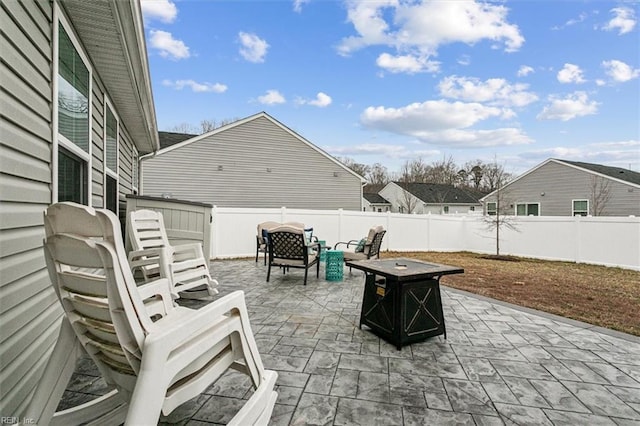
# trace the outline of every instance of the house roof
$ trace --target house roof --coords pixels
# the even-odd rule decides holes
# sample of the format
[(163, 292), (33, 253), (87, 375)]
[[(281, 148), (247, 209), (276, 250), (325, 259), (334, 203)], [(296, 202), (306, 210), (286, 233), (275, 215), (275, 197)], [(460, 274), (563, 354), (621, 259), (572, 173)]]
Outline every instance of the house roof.
[(265, 118), (300, 141), (321, 154), (334, 163), (342, 168), (350, 174), (360, 179), (363, 184), (367, 180), (358, 174), (329, 154), (289, 128), (265, 112), (264, 111), (217, 128), (209, 132), (199, 135), (192, 136), (192, 137), (170, 145), (161, 149), (156, 154), (145, 155), (142, 159), (148, 158), (148, 157), (161, 155), (165, 153), (199, 141), (213, 135), (217, 134), (260, 118)]
[(371, 204), (378, 204), (391, 205), (391, 203), (379, 194), (377, 193), (363, 193), (363, 197)]
[(385, 185), (383, 184), (366, 184), (363, 188), (363, 193), (376, 194), (377, 194), (383, 189)]
[(104, 84), (114, 105), (118, 111), (120, 122), (131, 136), (140, 154), (150, 153), (159, 149), (158, 133), (145, 40), (141, 9), (139, 0), (132, 1), (106, 0), (104, 1), (71, 1), (59, 2), (71, 20), (85, 47), (96, 72)]
[(565, 163), (613, 178), (635, 184), (640, 185), (640, 173), (630, 170), (621, 168), (589, 163), (561, 160), (557, 159), (556, 161)]
[[(505, 185), (503, 188), (505, 188), (521, 179), (547, 164), (551, 162), (565, 165), (569, 167), (581, 169), (582, 170), (600, 176), (615, 180), (622, 183), (636, 187), (640, 187), (640, 173), (621, 168), (589, 163), (571, 161), (558, 159), (550, 158), (532, 168)], [(498, 191), (496, 190), (484, 196), (480, 201), (484, 201)]]
[(455, 204), (480, 204), (478, 195), (464, 189), (445, 184), (419, 183), (415, 183), (393, 182), (425, 203), (430, 204), (440, 204), (444, 203)]
[(159, 138), (160, 148), (163, 149), (192, 138), (196, 137), (197, 135), (180, 133), (172, 132), (167, 132), (162, 131), (158, 132)]

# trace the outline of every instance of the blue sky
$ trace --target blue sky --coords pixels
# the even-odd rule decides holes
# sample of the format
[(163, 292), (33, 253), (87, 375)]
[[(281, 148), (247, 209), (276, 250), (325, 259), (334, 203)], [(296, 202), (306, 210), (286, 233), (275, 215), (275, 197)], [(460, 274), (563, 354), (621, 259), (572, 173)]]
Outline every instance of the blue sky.
[(460, 1), (384, 0), (380, 1), (296, 0), (251, 1), (141, 0), (159, 130), (167, 130), (186, 122), (197, 127), (201, 120), (225, 120), (243, 118), (264, 111), (332, 155), (351, 158), (363, 164), (381, 163), (395, 173), (406, 160), (421, 157), (427, 164), (451, 157), (459, 166), (469, 161), (500, 162), (509, 173), (520, 174), (550, 157), (622, 167), (640, 171), (640, 62), (639, 1)]

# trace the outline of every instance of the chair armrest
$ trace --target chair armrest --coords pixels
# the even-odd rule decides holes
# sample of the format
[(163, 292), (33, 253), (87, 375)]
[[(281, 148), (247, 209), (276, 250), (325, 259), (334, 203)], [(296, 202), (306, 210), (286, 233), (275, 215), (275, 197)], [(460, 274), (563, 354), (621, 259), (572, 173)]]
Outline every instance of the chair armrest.
[(361, 240), (351, 240), (347, 242), (339, 242), (334, 245), (334, 250), (337, 249), (338, 245), (342, 244), (346, 244), (347, 249), (351, 244), (355, 243), (356, 244)]
[(143, 266), (158, 264), (163, 256), (163, 248), (151, 248), (153, 249), (134, 250), (130, 252), (128, 256), (128, 260), (130, 264), (131, 269)]
[(174, 260), (182, 260), (198, 258), (202, 258), (209, 259), (204, 256), (202, 245), (199, 243), (188, 243), (180, 245), (172, 246), (171, 245), (171, 249)]
[(171, 288), (169, 280), (165, 278), (161, 278), (156, 280), (145, 283), (137, 287), (138, 292), (143, 302), (156, 296), (160, 296), (164, 312), (155, 312), (164, 316), (168, 312), (173, 308), (173, 299), (177, 299), (178, 295), (171, 292)]
[(145, 345), (154, 345), (165, 346), (168, 351), (191, 339), (217, 323), (216, 319), (226, 316), (231, 310), (237, 310), (240, 315), (240, 319), (244, 329), (250, 331), (248, 312), (247, 311), (243, 291), (235, 291), (196, 310), (192, 310), (189, 314), (176, 317), (167, 316), (157, 321), (153, 331), (146, 336)]

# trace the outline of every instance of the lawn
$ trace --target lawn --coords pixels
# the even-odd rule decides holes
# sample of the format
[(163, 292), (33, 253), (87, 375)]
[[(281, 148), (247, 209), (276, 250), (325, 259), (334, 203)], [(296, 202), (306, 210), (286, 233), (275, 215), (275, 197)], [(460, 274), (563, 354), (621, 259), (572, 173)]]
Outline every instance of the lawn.
[(445, 253), (441, 252), (384, 252), (380, 257), (407, 257), (465, 268), (464, 274), (446, 276), (440, 281), (444, 285), (503, 301), (635, 335), (640, 336), (640, 272), (624, 269), (567, 262), (550, 261), (512, 257), (507, 260), (490, 259), (485, 255), (466, 252)]

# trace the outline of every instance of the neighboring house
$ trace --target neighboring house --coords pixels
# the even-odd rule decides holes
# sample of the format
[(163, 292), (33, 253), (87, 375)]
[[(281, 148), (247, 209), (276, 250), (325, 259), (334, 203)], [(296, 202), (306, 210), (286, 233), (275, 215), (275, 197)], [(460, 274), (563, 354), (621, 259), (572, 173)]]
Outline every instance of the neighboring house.
[(363, 187), (363, 206), (362, 211), (386, 212), (391, 211), (392, 206), (390, 202), (380, 195), (379, 192), (385, 185), (379, 184), (368, 184)]
[(96, 207), (107, 207), (123, 215), (126, 195), (137, 189), (137, 156), (159, 149), (156, 122), (139, 1), (63, 1), (0, 1), (2, 36), (2, 62), (0, 124), (1, 159), (0, 164), (0, 263), (0, 412), (4, 420), (23, 414), (57, 338), (62, 312), (47, 273), (42, 246), (44, 236), (43, 211), (53, 202), (70, 200)]
[(558, 216), (592, 215), (597, 216), (619, 216), (640, 215), (640, 173), (625, 169), (594, 164), (554, 159), (548, 159), (507, 184), (502, 188), (487, 195), (480, 200), (484, 203), (484, 213), (495, 215), (498, 203), (502, 212), (513, 215)]
[(266, 113), (262, 112), (166, 147), (156, 153), (141, 157), (142, 193), (147, 196), (167, 197), (208, 203), (221, 207), (280, 207), (314, 209), (338, 209), (361, 210), (363, 178), (335, 159)]
[(479, 200), (480, 195), (476, 194), (472, 191), (444, 184), (418, 183), (390, 182), (378, 193), (391, 203), (393, 212), (420, 214), (448, 214), (481, 212), (482, 205)]

